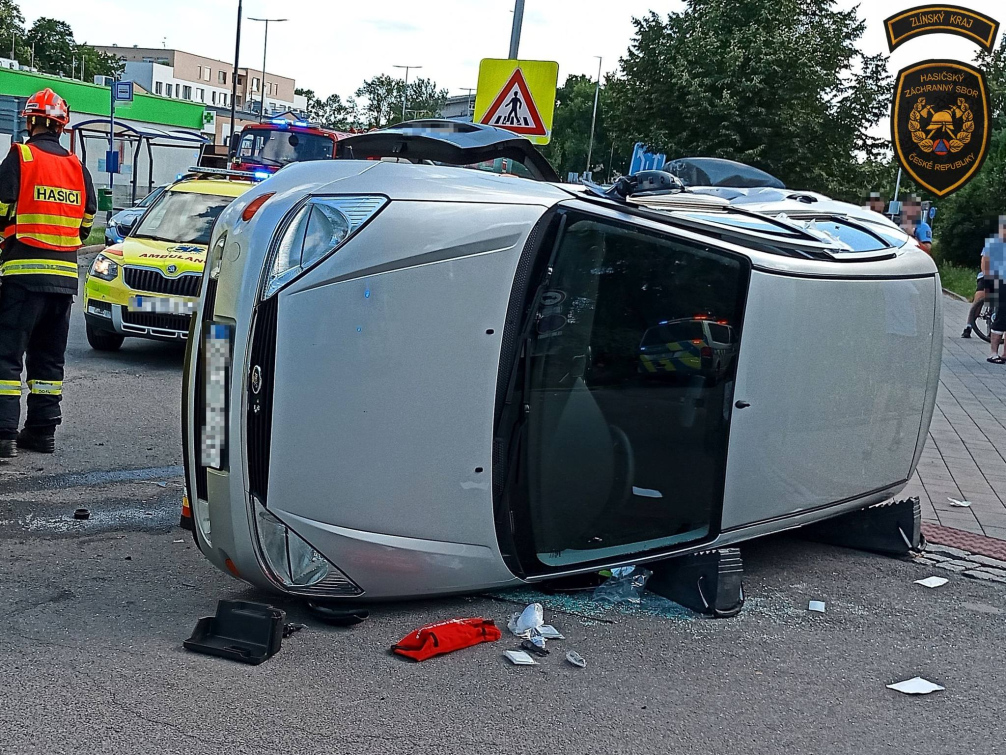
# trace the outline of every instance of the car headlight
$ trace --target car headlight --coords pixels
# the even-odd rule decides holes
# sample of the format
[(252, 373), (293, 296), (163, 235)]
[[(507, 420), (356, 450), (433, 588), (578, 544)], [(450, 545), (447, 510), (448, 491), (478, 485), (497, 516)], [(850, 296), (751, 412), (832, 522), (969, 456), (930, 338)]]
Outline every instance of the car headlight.
[(268, 276), (265, 281), (262, 294), (263, 299), (268, 298), (304, 271), (316, 265), (341, 246), (368, 221), (377, 214), (388, 201), (384, 196), (331, 196), (327, 197), (314, 197), (295, 211), (282, 228), (275, 242), (267, 264)]
[(363, 591), (319, 552), (265, 508), (258, 500), (253, 497), (255, 525), (260, 547), (271, 575), (292, 591), (303, 594), (342, 596), (360, 595)]
[(223, 231), (220, 235), (209, 251), (205, 265), (205, 267), (211, 280), (219, 280), (224, 249), (226, 244), (227, 236), (227, 232)]
[(91, 265), (90, 274), (97, 278), (107, 281), (113, 281), (118, 275), (118, 264), (113, 260), (103, 254), (98, 253)]

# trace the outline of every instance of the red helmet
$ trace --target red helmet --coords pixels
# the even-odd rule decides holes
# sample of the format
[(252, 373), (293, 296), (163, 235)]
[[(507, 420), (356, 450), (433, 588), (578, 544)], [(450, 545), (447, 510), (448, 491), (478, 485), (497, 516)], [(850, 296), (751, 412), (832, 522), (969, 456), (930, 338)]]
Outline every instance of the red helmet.
[(61, 126), (66, 126), (69, 122), (69, 107), (63, 98), (48, 87), (30, 97), (21, 115), (27, 118), (44, 118)]

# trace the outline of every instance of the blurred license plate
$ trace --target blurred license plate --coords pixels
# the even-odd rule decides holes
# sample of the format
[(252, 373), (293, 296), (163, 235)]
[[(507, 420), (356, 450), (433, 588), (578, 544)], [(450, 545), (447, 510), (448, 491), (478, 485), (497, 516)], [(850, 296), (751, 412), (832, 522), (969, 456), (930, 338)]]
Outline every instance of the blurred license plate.
[(191, 315), (195, 310), (196, 304), (195, 300), (176, 297), (164, 297), (136, 296), (130, 298), (129, 309), (136, 311), (166, 314), (172, 314)]
[(226, 462), (227, 430), (227, 382), (230, 369), (231, 341), (231, 330), (229, 326), (217, 324), (209, 324), (204, 341), (203, 355), (204, 363), (204, 400), (205, 414), (203, 420), (202, 447), (202, 459), (204, 466), (222, 470)]

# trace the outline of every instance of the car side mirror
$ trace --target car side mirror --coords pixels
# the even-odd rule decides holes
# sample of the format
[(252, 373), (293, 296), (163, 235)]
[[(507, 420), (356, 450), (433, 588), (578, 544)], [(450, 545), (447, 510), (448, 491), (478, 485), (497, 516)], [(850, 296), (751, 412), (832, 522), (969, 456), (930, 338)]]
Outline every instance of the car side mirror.
[(130, 232), (131, 232), (135, 225), (135, 220), (126, 223), (122, 223), (118, 224), (119, 231), (123, 237), (128, 236)]

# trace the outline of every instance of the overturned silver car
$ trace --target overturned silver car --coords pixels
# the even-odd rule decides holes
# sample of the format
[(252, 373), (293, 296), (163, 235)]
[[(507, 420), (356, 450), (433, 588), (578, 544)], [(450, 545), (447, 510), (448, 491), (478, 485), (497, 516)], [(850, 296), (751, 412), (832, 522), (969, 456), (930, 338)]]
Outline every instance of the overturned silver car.
[[(559, 185), (545, 162), (524, 141), (485, 126), (419, 124), (346, 139), (339, 160), (291, 165), (230, 204), (215, 226), (185, 374), (185, 476), (200, 549), (214, 564), (257, 586), (314, 598), (385, 599), (476, 591), (668, 558), (807, 524), (888, 500), (904, 486), (916, 467), (935, 404), (942, 338), (940, 284), (933, 261), (888, 220), (783, 189), (758, 204), (691, 190), (646, 190), (645, 180), (620, 191)], [(518, 164), (528, 179), (472, 169), (500, 157)]]

